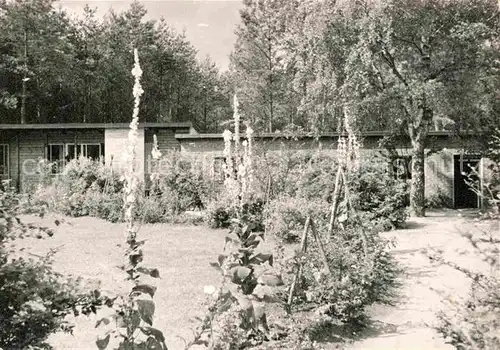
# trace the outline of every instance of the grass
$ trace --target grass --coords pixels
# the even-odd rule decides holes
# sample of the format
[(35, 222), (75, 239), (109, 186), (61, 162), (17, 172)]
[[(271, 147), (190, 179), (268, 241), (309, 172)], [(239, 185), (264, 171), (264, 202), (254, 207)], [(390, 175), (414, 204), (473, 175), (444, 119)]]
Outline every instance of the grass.
[[(184, 344), (181, 338), (191, 339), (191, 331), (197, 324), (194, 318), (203, 315), (203, 286), (218, 284), (221, 279), (220, 273), (208, 264), (216, 260), (223, 247), (225, 231), (210, 229), (200, 226), (156, 224), (142, 226), (139, 232), (139, 238), (148, 240), (144, 247), (145, 265), (158, 268), (161, 276), (153, 282), (158, 288), (155, 300), (157, 310), (155, 314), (155, 326), (164, 332), (169, 349), (182, 349)], [(65, 218), (53, 237), (40, 240), (30, 238), (17, 242), (17, 248), (23, 250), (24, 254), (40, 256), (56, 248), (53, 264), (55, 270), (66, 275), (83, 277), (88, 287), (92, 288), (100, 284), (103, 291), (110, 294), (125, 293), (129, 290), (125, 281), (126, 274), (117, 267), (124, 263), (125, 231), (125, 224), (113, 224), (96, 218), (85, 217), (81, 218)], [(81, 316), (71, 321), (76, 323), (74, 336), (60, 333), (51, 337), (50, 342), (57, 349), (95, 349), (96, 330), (94, 326), (97, 318), (94, 314), (92, 317)], [(54, 222), (55, 217), (40, 218), (29, 216), (22, 221), (37, 223), (55, 227)], [(99, 315), (104, 315), (107, 311), (102, 309)]]
[[(432, 327), (435, 321), (435, 313), (444, 306), (445, 295), (467, 297), (469, 282), (458, 272), (448, 267), (431, 263), (425, 253), (427, 248), (441, 249), (449, 260), (476, 269), (484, 268), (459, 232), (473, 230), (470, 218), (458, 217), (455, 212), (427, 218), (411, 220), (406, 229), (384, 233), (388, 237), (396, 237), (398, 244), (392, 252), (405, 270), (401, 300), (394, 306), (374, 305), (370, 313), (373, 325), (361, 334), (355, 334), (352, 344), (343, 344), (349, 349), (375, 349), (416, 348), (451, 349)], [(139, 232), (139, 239), (147, 239), (144, 249), (146, 265), (160, 269), (161, 278), (153, 282), (159, 287), (154, 300), (157, 306), (155, 325), (164, 332), (169, 350), (184, 349), (184, 343), (181, 338), (190, 339), (192, 330), (198, 324), (193, 318), (203, 315), (205, 296), (202, 289), (206, 285), (217, 285), (221, 279), (220, 273), (208, 265), (222, 251), (226, 230), (215, 230), (200, 226), (156, 224), (143, 226)], [(17, 249), (23, 249), (24, 254), (43, 255), (53, 248), (57, 249), (52, 267), (63, 274), (83, 277), (91, 289), (100, 283), (103, 291), (111, 294), (126, 293), (129, 289), (124, 281), (126, 274), (117, 267), (123, 263), (125, 224), (114, 224), (95, 218), (86, 217), (66, 220), (56, 229), (55, 237), (40, 240), (27, 239), (17, 242)], [(83, 316), (73, 320), (76, 324), (74, 336), (60, 333), (54, 335), (49, 339), (55, 349), (95, 349), (96, 330), (94, 326), (98, 316), (87, 317)], [(43, 219), (24, 216), (23, 221), (55, 226), (53, 217)], [(325, 349), (331, 349), (340, 344), (323, 344)], [(100, 315), (105, 314), (106, 310), (101, 310)]]

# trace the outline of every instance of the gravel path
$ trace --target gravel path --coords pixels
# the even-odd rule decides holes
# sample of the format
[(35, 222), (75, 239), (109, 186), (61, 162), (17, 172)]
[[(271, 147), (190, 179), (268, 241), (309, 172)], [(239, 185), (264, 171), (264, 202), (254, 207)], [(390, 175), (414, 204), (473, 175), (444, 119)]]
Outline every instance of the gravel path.
[(356, 341), (347, 349), (399, 349), (410, 350), (453, 349), (433, 327), (436, 323), (436, 313), (447, 308), (445, 300), (451, 296), (454, 300), (467, 297), (470, 283), (463, 274), (447, 266), (431, 262), (426, 253), (429, 248), (441, 250), (446, 260), (474, 269), (483, 269), (484, 265), (473, 252), (467, 241), (460, 232), (480, 232), (471, 219), (464, 218), (471, 213), (452, 211), (444, 213), (431, 213), (425, 218), (416, 218), (409, 221), (406, 229), (386, 233), (386, 237), (395, 237), (397, 241), (393, 253), (404, 269), (400, 297), (395, 306), (376, 306), (369, 311), (374, 324)]

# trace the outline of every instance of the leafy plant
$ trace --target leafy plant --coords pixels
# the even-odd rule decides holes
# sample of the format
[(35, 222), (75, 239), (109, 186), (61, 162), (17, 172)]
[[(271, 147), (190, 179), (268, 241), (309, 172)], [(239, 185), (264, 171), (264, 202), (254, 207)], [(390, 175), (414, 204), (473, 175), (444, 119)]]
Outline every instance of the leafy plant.
[(326, 271), (316, 247), (312, 247), (303, 258), (304, 273), (299, 290), (301, 291), (295, 301), (297, 303), (316, 304), (323, 314), (343, 323), (353, 325), (362, 324), (365, 316), (366, 307), (375, 303), (390, 303), (395, 293), (395, 288), (398, 284), (397, 279), (399, 270), (393, 258), (387, 249), (392, 243), (379, 237), (378, 233), (358, 225), (357, 227), (350, 227), (345, 230), (338, 230), (327, 245), (326, 253), (330, 274)]
[(157, 176), (152, 180), (150, 192), (160, 197), (165, 196), (170, 204), (168, 210), (173, 214), (178, 214), (188, 210), (203, 209), (205, 208), (209, 199), (216, 190), (216, 185), (211, 178), (204, 176), (203, 171), (195, 162), (188, 158), (183, 157), (178, 151), (173, 151), (161, 156), (157, 161), (157, 166), (161, 167), (157, 172)]
[(287, 243), (292, 243), (298, 240), (304, 228), (305, 223), (308, 216), (314, 217), (316, 222), (320, 224), (326, 224), (329, 211), (329, 203), (320, 199), (315, 200), (298, 197), (294, 197), (282, 196), (270, 201), (265, 209), (265, 220), (264, 224), (266, 228), (266, 232)]
[(371, 222), (380, 229), (385, 230), (397, 228), (401, 226), (409, 216), (407, 208), (407, 202), (408, 186), (406, 182), (392, 177), (381, 164), (365, 162), (361, 165), (358, 173), (352, 174), (349, 185), (351, 190), (351, 200), (353, 204), (364, 218), (364, 222)]
[[(247, 139), (243, 144), (243, 150), (239, 149), (240, 145), (238, 104), (235, 96), (235, 135), (228, 131), (224, 131), (225, 147), (224, 152), (228, 159), (236, 159), (235, 164), (226, 161), (225, 174), (225, 191), (229, 194), (227, 200), (227, 207), (231, 208), (228, 212), (230, 219), (230, 228), (225, 240), (224, 253), (218, 256), (218, 262), (212, 265), (220, 270), (224, 278), (221, 289), (198, 330), (194, 340), (187, 347), (197, 344), (207, 344), (207, 340), (202, 340), (201, 334), (209, 332), (209, 344), (212, 348), (223, 349), (245, 348), (257, 345), (269, 339), (269, 330), (265, 308), (267, 303), (274, 301), (273, 287), (283, 285), (280, 275), (273, 268), (273, 254), (259, 248), (264, 238), (264, 233), (258, 232), (257, 227), (262, 220), (255, 212), (260, 212), (263, 205), (254, 203), (252, 188), (253, 181), (252, 156), (252, 129), (247, 125), (246, 135)], [(216, 334), (214, 334), (214, 322), (218, 325)], [(238, 169), (235, 175), (234, 169)]]

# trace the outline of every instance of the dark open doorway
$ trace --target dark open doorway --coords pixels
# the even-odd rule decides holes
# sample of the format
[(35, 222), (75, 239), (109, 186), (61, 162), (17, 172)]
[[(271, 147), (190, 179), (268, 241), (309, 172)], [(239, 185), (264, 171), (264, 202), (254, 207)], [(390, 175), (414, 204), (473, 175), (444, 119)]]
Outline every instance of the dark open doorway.
[(479, 177), (477, 175), (479, 171), (480, 158), (476, 156), (464, 155), (454, 155), (454, 205), (456, 209), (471, 208), (479, 208), (479, 197), (470, 187), (467, 182), (473, 181), (475, 182), (479, 181)]

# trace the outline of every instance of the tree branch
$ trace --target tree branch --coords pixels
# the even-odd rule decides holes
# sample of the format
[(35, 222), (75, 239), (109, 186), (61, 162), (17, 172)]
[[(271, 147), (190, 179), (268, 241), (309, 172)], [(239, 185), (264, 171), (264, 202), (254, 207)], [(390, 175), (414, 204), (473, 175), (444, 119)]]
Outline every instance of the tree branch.
[(407, 87), (409, 87), (408, 83), (407, 82), (402, 75), (398, 70), (395, 64), (395, 61), (391, 54), (390, 54), (386, 48), (382, 48), (381, 53), (382, 58), (387, 62), (392, 71), (401, 82)]
[(409, 44), (413, 46), (417, 49), (420, 54), (420, 55), (424, 56), (423, 50), (412, 40), (401, 38), (397, 36), (394, 36), (394, 39), (398, 40), (405, 43)]

